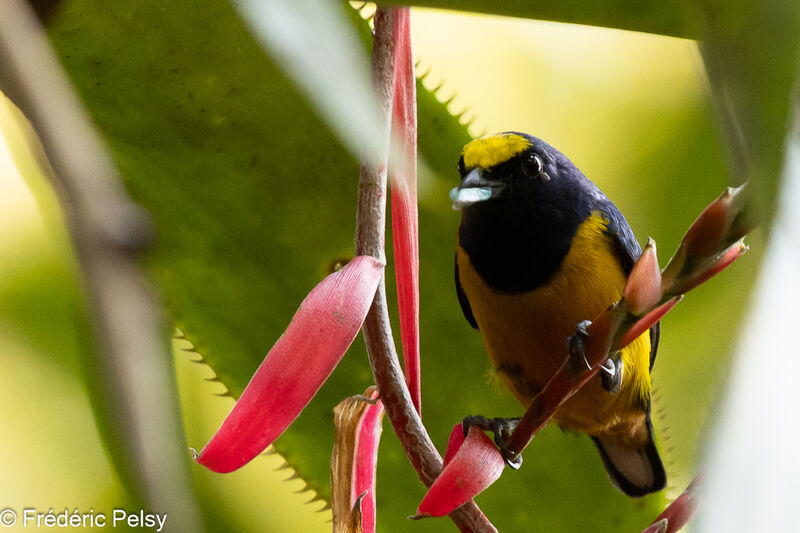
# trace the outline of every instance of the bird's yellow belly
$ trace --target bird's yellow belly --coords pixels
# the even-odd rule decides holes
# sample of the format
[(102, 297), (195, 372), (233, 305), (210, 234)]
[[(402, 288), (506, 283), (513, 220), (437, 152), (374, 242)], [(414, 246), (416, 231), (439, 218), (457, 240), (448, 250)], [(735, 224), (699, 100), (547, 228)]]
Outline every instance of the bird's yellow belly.
[[(614, 254), (613, 245), (604, 232), (603, 219), (593, 215), (579, 228), (568, 254), (551, 280), (540, 288), (522, 294), (501, 294), (488, 287), (474, 269), (466, 252), (459, 247), (457, 257), (461, 285), (468, 299), (496, 372), (523, 405), (527, 406), (559, 368), (567, 354), (567, 338), (574, 333), (576, 325), (583, 320), (591, 319), (619, 298), (625, 283), (625, 276)], [(650, 345), (648, 331), (621, 352), (625, 367), (623, 383), (619, 392), (612, 394), (603, 389), (599, 374), (561, 407), (555, 417), (558, 424), (567, 429), (579, 430), (593, 435), (630, 434), (634, 427), (642, 427), (650, 391), (649, 361)]]

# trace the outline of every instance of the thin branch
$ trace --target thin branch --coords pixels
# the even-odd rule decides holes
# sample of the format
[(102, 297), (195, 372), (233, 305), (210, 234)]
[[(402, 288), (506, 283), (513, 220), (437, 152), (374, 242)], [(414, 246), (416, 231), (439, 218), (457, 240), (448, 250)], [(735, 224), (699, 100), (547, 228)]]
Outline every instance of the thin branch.
[(169, 512), (171, 522), (186, 530), (201, 531), (200, 514), (192, 491), (171, 354), (166, 329), (152, 295), (137, 268), (136, 254), (150, 238), (149, 223), (144, 213), (128, 199), (119, 176), (50, 47), (47, 37), (28, 4), (21, 0), (0, 0), (0, 86), (31, 122), (40, 139), (52, 169), (49, 174), (61, 202), (80, 265), (95, 339), (95, 350), (88, 356), (92, 373), (88, 377), (95, 413), (116, 467), (132, 496), (148, 506), (151, 511)]
[[(412, 465), (425, 485), (430, 486), (442, 470), (442, 461), (413, 405), (397, 355), (389, 321), (384, 281), (382, 280), (363, 326), (364, 336), (375, 381), (390, 421)], [(371, 255), (384, 261), (387, 166), (393, 81), (393, 60), (394, 44), (392, 36), (393, 9), (379, 8), (375, 16), (375, 38), (372, 57), (374, 85), (380, 105), (384, 127), (383, 150), (379, 161), (363, 160), (360, 171), (356, 236), (356, 255)], [(483, 532), (496, 530), (472, 501), (450, 514), (451, 518), (461, 531)]]

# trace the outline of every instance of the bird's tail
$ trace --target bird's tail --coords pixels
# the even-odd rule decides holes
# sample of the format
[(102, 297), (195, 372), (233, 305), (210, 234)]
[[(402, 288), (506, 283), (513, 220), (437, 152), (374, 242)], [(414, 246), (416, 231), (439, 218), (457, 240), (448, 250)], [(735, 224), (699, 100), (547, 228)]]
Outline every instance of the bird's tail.
[(647, 437), (644, 446), (634, 447), (623, 445), (617, 439), (592, 437), (601, 457), (610, 479), (619, 490), (631, 497), (639, 497), (663, 489), (666, 483), (666, 474), (658, 451), (655, 444), (652, 424), (648, 414), (646, 421)]

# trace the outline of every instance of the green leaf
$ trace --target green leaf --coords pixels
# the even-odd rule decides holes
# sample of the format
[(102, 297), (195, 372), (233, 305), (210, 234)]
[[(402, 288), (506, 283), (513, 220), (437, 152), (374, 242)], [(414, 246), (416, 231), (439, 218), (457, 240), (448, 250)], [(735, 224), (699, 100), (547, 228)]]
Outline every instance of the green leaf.
[(725, 133), (732, 162), (732, 179), (737, 184), (748, 180), (752, 181), (758, 214), (763, 222), (768, 223), (774, 207), (788, 134), (792, 123), (792, 111), (796, 105), (792, 97), (797, 82), (800, 63), (800, 5), (796, 2), (736, 0), (720, 4), (710, 1), (698, 3), (698, 19), (702, 21), (701, 50)]
[(292, 79), (305, 94), (326, 123), (350, 149), (351, 154), (358, 158), (363, 151), (377, 158), (382, 151), (380, 141), (382, 128), (379, 107), (370, 85), (369, 59), (358, 41), (358, 31), (349, 23), (346, 3), (324, 2), (313, 0), (275, 0), (268, 2), (253, 0), (238, 0), (237, 4), (256, 35), (287, 76)]
[[(352, 255), (358, 166), (275, 64), (266, 57), (227, 2), (218, 1), (202, 3), (120, 0), (111, 4), (66, 0), (51, 24), (51, 36), (65, 65), (112, 148), (132, 195), (153, 214), (159, 243), (147, 262), (174, 320), (235, 396), (239, 394), (268, 350), (281, 333), (306, 293), (323, 277), (331, 260)], [(452, 425), (468, 413), (513, 414), (522, 412), (509, 396), (497, 393), (484, 377), (488, 366), (479, 336), (470, 330), (459, 313), (452, 286), (454, 235), (459, 220), (449, 207), (445, 194), (455, 177), (454, 164), (468, 134), (435, 98), (419, 87), (420, 150), (430, 170), (422, 175), (420, 223), (424, 419), (435, 441), (443, 446)], [(646, 524), (657, 512), (662, 496), (634, 502), (612, 489), (589, 440), (551, 428), (536, 438), (521, 472), (508, 472), (478, 501), (500, 530), (518, 530), (532, 524), (543, 530), (631, 530)], [(357, 340), (327, 384), (275, 446), (314, 488), (328, 494), (328, 466), (333, 440), (332, 408), (344, 397), (361, 392), (372, 381), (362, 343)], [(382, 439), (378, 471), (378, 518), (382, 532), (408, 529), (407, 520), (425, 491), (390, 431)], [(444, 523), (432, 520), (414, 524), (415, 531), (440, 531)]]
[(588, 2), (580, 0), (569, 0), (545, 2), (524, 0), (507, 0), (500, 2), (488, 2), (481, 0), (414, 0), (408, 3), (391, 0), (388, 4), (408, 5), (491, 14), (605, 27), (691, 38), (697, 34), (697, 25), (692, 12), (686, 8), (686, 3), (680, 0), (661, 1), (657, 0), (612, 0)]
[[(797, 397), (789, 393), (796, 342), (793, 333), (794, 312), (785, 307), (798, 298), (796, 264), (798, 184), (800, 180), (798, 165), (797, 88), (800, 59), (800, 4), (791, 2), (739, 0), (720, 4), (705, 1), (699, 5), (704, 25), (703, 57), (726, 131), (736, 180), (750, 180), (759, 219), (769, 229), (776, 206), (775, 224), (752, 304), (741, 332), (724, 398), (718, 402), (720, 414), (706, 449), (707, 472), (704, 483), (705, 503), (696, 527), (701, 532), (759, 528), (767, 519), (772, 530), (791, 529), (796, 519), (788, 496), (792, 477), (784, 468), (793, 450), (772, 443), (786, 441), (784, 424), (770, 417), (760, 418), (776, 404), (788, 413), (796, 409)], [(752, 358), (754, 351), (772, 354), (766, 361)], [(739, 471), (743, 462), (762, 466)], [(758, 431), (744, 421), (758, 419)], [(745, 490), (733, 490), (734, 484)]]

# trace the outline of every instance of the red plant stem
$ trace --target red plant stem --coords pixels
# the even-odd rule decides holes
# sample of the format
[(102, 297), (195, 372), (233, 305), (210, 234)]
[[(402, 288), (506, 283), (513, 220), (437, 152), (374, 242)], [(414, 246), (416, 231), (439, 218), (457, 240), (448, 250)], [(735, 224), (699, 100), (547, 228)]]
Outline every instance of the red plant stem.
[[(568, 356), (556, 373), (533, 400), (526, 410), (508, 442), (508, 448), (518, 454), (528, 445), (533, 438), (549, 421), (561, 405), (571, 397), (597, 373), (601, 365), (607, 358), (611, 350), (620, 350), (661, 319), (683, 296), (678, 296), (658, 305), (655, 309), (650, 311), (641, 319), (621, 328), (620, 322), (627, 311), (623, 308), (612, 307), (599, 314), (588, 328), (588, 336), (586, 340), (585, 356), (592, 369), (580, 368), (576, 370)], [(612, 344), (609, 340), (615, 336), (621, 340)], [(634, 330), (639, 332), (634, 336), (629, 333)]]
[[(662, 318), (688, 291), (711, 278), (729, 265), (747, 251), (742, 239), (752, 226), (747, 222), (735, 223), (743, 214), (745, 204), (743, 188), (727, 190), (708, 206), (688, 230), (676, 253), (662, 272), (658, 273), (654, 242), (650, 242), (634, 267), (624, 292), (633, 297), (637, 311), (635, 315), (624, 298), (598, 315), (588, 328), (588, 334), (585, 338), (585, 357), (591, 370), (575, 364), (567, 357), (559, 370), (531, 403), (507, 443), (507, 447), (517, 455), (527, 446), (536, 434), (552, 417), (558, 408), (595, 375), (611, 350), (619, 350), (634, 340)], [(658, 280), (660, 284), (661, 301), (656, 302), (652, 295), (659, 292), (649, 285)], [(715, 248), (723, 247), (715, 256), (713, 252)], [(727, 244), (732, 238), (739, 239), (732, 244)], [(645, 315), (636, 321), (636, 315)]]
[(564, 364), (555, 375), (529, 405), (508, 442), (508, 448), (520, 454), (534, 437), (549, 421), (560, 406), (566, 401), (597, 373), (599, 369), (599, 365), (578, 377), (572, 376), (572, 371), (568, 369), (568, 365)]
[(507, 443), (508, 448), (518, 455), (549, 420), (560, 406), (565, 402), (596, 374), (608, 355), (612, 336), (619, 326), (622, 318), (622, 309), (612, 306), (599, 314), (587, 328), (588, 335), (585, 339), (585, 357), (592, 369), (586, 369), (582, 364), (578, 369), (572, 360), (567, 356), (559, 369), (529, 405)]
[(650, 328), (653, 324), (657, 322), (676, 305), (683, 299), (683, 294), (672, 298), (650, 311), (642, 318), (635, 323), (631, 327), (622, 337), (619, 345), (623, 347), (628, 345)]
[[(664, 533), (675, 533), (681, 529), (694, 515), (697, 509), (699, 501), (698, 491), (703, 479), (702, 472), (688, 485), (684, 492), (663, 511), (642, 533), (649, 533), (653, 531), (664, 531)], [(666, 521), (666, 529), (661, 525), (661, 521)]]
[[(363, 326), (364, 337), (376, 385), (390, 421), (412, 465), (425, 485), (430, 486), (442, 470), (442, 461), (413, 405), (398, 359), (390, 326), (385, 291), (385, 284), (382, 279)], [(375, 17), (375, 38), (372, 55), (373, 82), (385, 124), (384, 141), (385, 151), (380, 161), (363, 161), (360, 169), (356, 235), (356, 255), (371, 255), (383, 261), (387, 180), (386, 167), (389, 135), (389, 114), (393, 83), (393, 59), (394, 43), (392, 32), (394, 10), (390, 8), (378, 8)], [(473, 502), (469, 502), (449, 515), (460, 531), (484, 532), (497, 531)]]
[(410, 7), (395, 8), (393, 20), (393, 32), (395, 41), (392, 134), (392, 144), (398, 153), (392, 152), (396, 157), (390, 159), (390, 176), (392, 227), (393, 243), (401, 337), (405, 375), (415, 408), (421, 414), (419, 315), (419, 268), (416, 154), (417, 144), (416, 83), (410, 33)]

